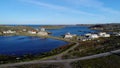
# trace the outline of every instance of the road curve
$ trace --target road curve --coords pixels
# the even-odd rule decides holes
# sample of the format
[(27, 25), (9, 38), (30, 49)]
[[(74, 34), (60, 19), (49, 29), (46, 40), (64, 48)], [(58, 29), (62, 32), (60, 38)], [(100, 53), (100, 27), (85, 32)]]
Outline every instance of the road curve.
[(80, 60), (84, 60), (97, 58), (101, 57), (108, 56), (114, 53), (120, 53), (120, 49), (118, 50), (112, 51), (98, 54), (89, 56), (81, 57), (82, 58), (71, 59), (57, 60), (37, 60), (26, 62), (22, 62), (16, 63), (6, 64), (0, 65), (0, 68), (11, 66), (18, 66), (26, 64), (30, 64), (43, 63), (57, 63), (61, 62), (59, 63), (66, 62), (72, 62)]

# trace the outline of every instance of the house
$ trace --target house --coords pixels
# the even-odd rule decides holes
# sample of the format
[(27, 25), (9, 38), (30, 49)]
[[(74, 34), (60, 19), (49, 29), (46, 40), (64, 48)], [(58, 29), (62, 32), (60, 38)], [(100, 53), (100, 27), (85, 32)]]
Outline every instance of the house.
[(69, 33), (65, 34), (64, 38), (67, 39), (71, 39), (77, 35), (75, 34), (71, 34), (68, 32)]
[(16, 33), (16, 31), (6, 30), (8, 31), (3, 31), (4, 34), (9, 34)]
[(73, 38), (73, 36), (69, 33), (68, 33), (63, 37), (66, 38)]
[(39, 32), (37, 34), (41, 36), (48, 36), (48, 32), (44, 29), (46, 28), (41, 28)]
[(88, 36), (90, 37), (88, 38), (93, 39), (98, 38), (100, 37), (96, 34), (92, 34)]
[(99, 38), (100, 37), (96, 34), (93, 34), (89, 33), (84, 35), (86, 36), (84, 37), (91, 39)]
[(86, 37), (92, 39), (98, 38), (101, 37), (110, 37), (110, 34), (108, 34), (105, 32), (101, 32), (97, 34), (90, 34), (92, 33), (85, 34)]
[(42, 32), (46, 31), (45, 28), (41, 28), (40, 31), (44, 31)]
[(110, 34), (106, 34), (102, 37), (110, 37)]
[(29, 34), (37, 34), (37, 32), (35, 31), (28, 31)]
[(108, 34), (105, 32), (100, 32), (98, 35), (101, 37), (110, 37), (110, 34)]

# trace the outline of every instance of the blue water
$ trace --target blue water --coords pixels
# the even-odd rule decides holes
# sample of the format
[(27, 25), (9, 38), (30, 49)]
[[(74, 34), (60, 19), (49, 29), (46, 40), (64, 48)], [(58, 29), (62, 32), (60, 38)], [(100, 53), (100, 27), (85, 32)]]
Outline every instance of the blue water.
[[(52, 39), (44, 39), (36, 37), (22, 36), (10, 36), (4, 37), (6, 36), (0, 36), (0, 54), (7, 55), (12, 55), (21, 56), (25, 54), (31, 54), (35, 55), (33, 54), (38, 54), (51, 51), (52, 50), (59, 47), (64, 45), (68, 43), (63, 41)], [(54, 36), (60, 36), (66, 34), (68, 32), (72, 33), (70, 34), (83, 35), (87, 33), (91, 33), (98, 32), (90, 29), (88, 28), (90, 27), (82, 26), (65, 26), (67, 27), (60, 29), (58, 29), (46, 30), (52, 33), (51, 35)], [(40, 26), (38, 25), (28, 25), (36, 29), (37, 28)]]
[[(83, 35), (87, 33), (94, 33), (99, 31), (92, 30), (88, 28), (90, 27), (86, 26), (80, 26), (72, 25), (74, 26), (70, 25), (72, 26), (69, 25), (68, 27), (68, 24), (65, 28), (59, 29), (51, 29), (46, 31), (53, 33), (50, 35), (55, 36), (60, 36), (64, 35), (69, 32), (72, 34), (74, 34), (79, 35), (77, 36)], [(29, 26), (35, 28), (35, 29), (40, 27), (45, 25), (23, 25), (25, 26)], [(10, 25), (13, 26), (18, 26), (16, 25)]]
[(46, 30), (52, 33), (51, 35), (54, 36), (59, 36), (64, 35), (69, 32), (72, 34), (75, 34), (81, 36), (79, 35), (83, 35), (87, 33), (93, 33), (97, 32), (97, 31), (89, 29), (89, 27), (85, 26), (67, 26), (67, 27), (60, 29), (58, 29)]
[(0, 36), (0, 54), (3, 55), (10, 55), (21, 56), (25, 54), (31, 54), (35, 55), (36, 53), (36, 55), (41, 53), (48, 52), (49, 52), (49, 51), (64, 45), (69, 43), (63, 41), (52, 39), (45, 39), (36, 37), (24, 36), (5, 36), (7, 37), (3, 36)]

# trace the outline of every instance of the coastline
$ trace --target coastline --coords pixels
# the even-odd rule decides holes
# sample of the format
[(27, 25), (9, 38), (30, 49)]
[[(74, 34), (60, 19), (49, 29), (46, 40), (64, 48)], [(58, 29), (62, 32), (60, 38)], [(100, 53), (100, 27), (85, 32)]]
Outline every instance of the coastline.
[[(48, 58), (62, 53), (72, 47), (75, 43), (71, 42), (67, 40), (61, 39), (63, 38), (49, 36), (42, 36), (27, 34), (19, 34), (13, 35), (14, 34), (10, 35), (1, 35), (4, 36), (30, 36), (44, 38), (49, 38), (59, 40), (61, 40), (69, 43), (67, 44), (62, 46), (54, 49), (49, 52), (46, 52), (42, 54), (38, 54), (37, 56), (26, 54), (24, 54), (28, 57), (24, 58), (26, 57), (21, 57), (25, 59), (21, 59), (21, 58), (17, 56), (13, 56), (14, 60), (15, 61), (10, 61), (8, 60), (7, 62), (10, 63), (22, 62), (34, 60), (38, 59), (41, 60), (45, 59), (43, 60), (48, 59), (50, 59)], [(64, 49), (58, 53), (55, 53), (60, 50), (58, 49), (63, 47), (65, 47), (65, 49)], [(13, 57), (11, 56), (6, 56), (4, 57)], [(6, 64), (6, 62), (5, 63), (0, 63), (1, 64)], [(52, 52), (56, 52), (52, 54), (51, 55)], [(15, 60), (15, 59), (19, 59), (20, 60)], [(3, 56), (5, 55), (0, 55), (1, 56)], [(28, 58), (29, 57), (31, 58)]]

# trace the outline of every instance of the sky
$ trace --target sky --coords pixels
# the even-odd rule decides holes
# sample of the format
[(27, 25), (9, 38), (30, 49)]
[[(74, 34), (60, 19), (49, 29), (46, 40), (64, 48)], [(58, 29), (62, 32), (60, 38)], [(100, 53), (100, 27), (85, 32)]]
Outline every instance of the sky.
[(120, 0), (0, 0), (0, 24), (93, 24), (110, 23), (120, 23), (120, 4)]

